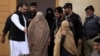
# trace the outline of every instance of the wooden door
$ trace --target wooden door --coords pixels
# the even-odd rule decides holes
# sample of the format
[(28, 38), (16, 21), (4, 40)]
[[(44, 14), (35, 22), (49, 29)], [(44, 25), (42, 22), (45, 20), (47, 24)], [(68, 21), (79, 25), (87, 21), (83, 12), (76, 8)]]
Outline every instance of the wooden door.
[[(1, 41), (2, 31), (5, 24), (5, 22), (7, 18), (11, 13), (15, 11), (16, 5), (16, 0), (0, 0), (0, 39)], [(9, 45), (8, 36), (6, 36), (6, 41), (3, 45), (0, 41), (0, 56), (9, 56)]]

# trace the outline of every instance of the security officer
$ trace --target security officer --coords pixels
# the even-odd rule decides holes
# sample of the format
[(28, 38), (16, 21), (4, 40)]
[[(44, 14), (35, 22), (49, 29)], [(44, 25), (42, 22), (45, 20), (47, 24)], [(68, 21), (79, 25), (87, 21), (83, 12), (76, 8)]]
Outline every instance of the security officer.
[(86, 7), (85, 11), (87, 16), (86, 17), (84, 25), (84, 52), (85, 56), (90, 56), (90, 52), (91, 54), (93, 47), (92, 49), (94, 39), (99, 38), (98, 34), (100, 31), (100, 17), (99, 17), (95, 15), (94, 14), (94, 10), (93, 6), (89, 5), (91, 6)]
[(73, 33), (75, 41), (75, 43), (78, 49), (78, 46), (81, 46), (82, 44), (83, 31), (82, 22), (80, 16), (72, 11), (73, 7), (72, 9), (72, 3), (65, 3), (64, 8), (63, 6), (64, 9), (66, 21), (67, 19), (70, 23), (71, 29)]

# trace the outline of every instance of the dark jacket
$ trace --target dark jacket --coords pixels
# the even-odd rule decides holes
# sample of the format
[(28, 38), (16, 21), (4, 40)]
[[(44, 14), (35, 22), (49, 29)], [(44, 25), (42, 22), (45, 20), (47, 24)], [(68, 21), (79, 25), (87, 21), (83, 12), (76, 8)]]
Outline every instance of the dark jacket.
[(68, 17), (67, 18), (68, 22), (69, 20), (71, 30), (72, 30), (74, 37), (76, 45), (77, 45), (78, 41), (78, 39), (82, 39), (83, 35), (83, 29), (81, 19), (79, 15), (74, 13), (73, 13)]
[(10, 19), (11, 15), (9, 16), (8, 16), (6, 21), (5, 24), (4, 28), (3, 29), (3, 34), (7, 34), (10, 29), (10, 25), (11, 21)]
[(96, 36), (100, 31), (100, 24), (99, 20), (100, 22), (100, 17), (93, 15), (91, 17), (87, 17), (84, 24), (84, 37), (88, 38), (92, 38)]

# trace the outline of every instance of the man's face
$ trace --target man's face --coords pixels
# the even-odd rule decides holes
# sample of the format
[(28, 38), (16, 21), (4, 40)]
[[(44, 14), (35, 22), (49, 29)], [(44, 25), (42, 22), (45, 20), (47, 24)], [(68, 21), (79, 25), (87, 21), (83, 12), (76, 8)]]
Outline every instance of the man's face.
[(94, 49), (95, 49), (100, 52), (100, 43), (94, 42)]
[(64, 12), (66, 15), (70, 14), (71, 10), (71, 8), (64, 8)]
[(30, 11), (32, 12), (36, 12), (37, 10), (37, 6), (30, 6)]
[(56, 18), (60, 18), (61, 14), (57, 12), (54, 12), (54, 14)]
[(26, 13), (28, 8), (27, 6), (23, 5), (23, 7), (21, 7), (21, 11), (22, 13)]
[(91, 16), (93, 13), (93, 11), (91, 10), (86, 10), (86, 14), (87, 16)]

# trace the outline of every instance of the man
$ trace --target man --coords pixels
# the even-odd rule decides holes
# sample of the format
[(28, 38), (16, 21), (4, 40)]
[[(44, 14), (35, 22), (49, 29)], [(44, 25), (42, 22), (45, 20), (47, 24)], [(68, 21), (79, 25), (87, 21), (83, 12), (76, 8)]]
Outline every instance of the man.
[(28, 12), (27, 13), (28, 25), (32, 19), (36, 16), (37, 8), (37, 3), (36, 2), (32, 2), (30, 5), (30, 8)]
[[(10, 19), (13, 13), (9, 16), (8, 16), (6, 21), (5, 24), (3, 31), (1, 42), (1, 43), (5, 43), (5, 39), (6, 35), (8, 32), (8, 30), (10, 34), (10, 29), (11, 19)], [(18, 11), (21, 9), (19, 6)]]
[(64, 8), (63, 6), (65, 15), (66, 20), (68, 20), (70, 24), (71, 29), (73, 33), (75, 41), (75, 43), (77, 47), (82, 44), (82, 40), (83, 34), (82, 24), (80, 16), (72, 11), (73, 7), (72, 9), (72, 3), (65, 3)]
[(94, 40), (94, 49), (96, 49), (92, 52), (91, 56), (100, 56), (100, 38), (98, 38)]
[(94, 10), (93, 6), (89, 5), (91, 6), (87, 6), (85, 9), (86, 15), (87, 15), (85, 20), (84, 27), (84, 52), (86, 56), (90, 56), (90, 53), (92, 52), (93, 46), (92, 48), (94, 39), (99, 38), (100, 38), (98, 34), (100, 31), (100, 17), (99, 17), (94, 14)]
[[(2, 41), (3, 44), (5, 41), (5, 36), (7, 32), (9, 31), (9, 37), (10, 45), (10, 49), (11, 53), (10, 51), (10, 56), (17, 56), (21, 55), (24, 56), (28, 56), (29, 55), (29, 51), (27, 39), (27, 25), (26, 27), (27, 22), (25, 17), (24, 14), (26, 13), (27, 9), (27, 4), (25, 3), (21, 3), (17, 5), (16, 10), (17, 8), (16, 12), (12, 14), (8, 21), (9, 22), (8, 26), (9, 25), (7, 28), (6, 24), (5, 27), (3, 31), (4, 34), (3, 35), (4, 39), (3, 37), (1, 41)], [(8, 28), (8, 30), (6, 29)]]

